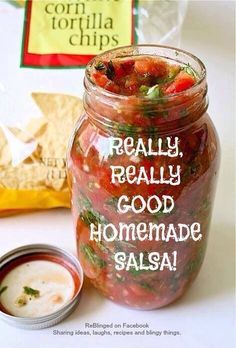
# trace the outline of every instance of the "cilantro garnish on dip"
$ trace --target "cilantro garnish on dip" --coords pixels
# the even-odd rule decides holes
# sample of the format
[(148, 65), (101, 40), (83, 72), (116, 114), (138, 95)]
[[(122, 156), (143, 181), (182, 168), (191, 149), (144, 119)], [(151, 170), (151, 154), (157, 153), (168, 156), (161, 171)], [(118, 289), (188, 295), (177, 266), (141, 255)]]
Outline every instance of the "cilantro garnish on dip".
[(18, 265), (9, 271), (1, 281), (0, 295), (1, 305), (7, 313), (15, 316), (24, 317), (41, 317), (55, 312), (67, 303), (73, 298), (75, 290), (75, 286), (72, 274), (61, 264), (47, 260), (33, 260)]

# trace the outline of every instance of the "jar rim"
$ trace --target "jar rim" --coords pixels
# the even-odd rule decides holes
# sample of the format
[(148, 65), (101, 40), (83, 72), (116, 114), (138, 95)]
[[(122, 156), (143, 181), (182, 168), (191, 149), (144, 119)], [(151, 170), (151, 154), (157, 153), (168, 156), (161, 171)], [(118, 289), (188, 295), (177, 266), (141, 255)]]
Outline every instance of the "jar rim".
[[(198, 57), (191, 53), (185, 50), (171, 46), (152, 44), (141, 44), (139, 45), (133, 45), (123, 46), (113, 49), (108, 50), (96, 56), (90, 60), (86, 67), (84, 83), (85, 87), (90, 89), (104, 97), (111, 98), (118, 100), (129, 100), (134, 97), (133, 95), (129, 96), (124, 95), (115, 93), (107, 90), (97, 85), (91, 78), (90, 74), (90, 70), (100, 58), (106, 57), (107, 55), (119, 52), (125, 53), (125, 50), (134, 49), (160, 49), (167, 50), (175, 52), (176, 58), (176, 62), (180, 63), (177, 59), (178, 55), (182, 54), (190, 58), (197, 63), (200, 69), (200, 73), (198, 73), (198, 80), (193, 86), (186, 90), (168, 95), (155, 98), (155, 103), (159, 100), (167, 100), (171, 101), (179, 97), (194, 94), (206, 79), (206, 68), (204, 64)], [(135, 94), (135, 98), (147, 101), (147, 97), (146, 99), (145, 96), (136, 96)], [(134, 55), (151, 55), (150, 53), (142, 53), (138, 52)], [(124, 57), (129, 56), (127, 51), (127, 53)], [(157, 54), (156, 54), (157, 57), (163, 57)], [(118, 55), (116, 56), (120, 58), (122, 56)], [(168, 58), (168, 56), (164, 57), (162, 58)]]

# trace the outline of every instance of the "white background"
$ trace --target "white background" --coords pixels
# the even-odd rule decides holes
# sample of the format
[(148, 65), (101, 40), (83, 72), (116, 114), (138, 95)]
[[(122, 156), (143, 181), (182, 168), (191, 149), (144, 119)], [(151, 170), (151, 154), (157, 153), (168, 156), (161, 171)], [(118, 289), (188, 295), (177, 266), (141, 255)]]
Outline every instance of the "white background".
[[(210, 104), (209, 111), (219, 133), (222, 147), (222, 156), (219, 182), (207, 253), (203, 267), (196, 281), (185, 297), (176, 303), (161, 310), (144, 312), (125, 309), (112, 303), (101, 297), (91, 288), (87, 286), (84, 291), (80, 305), (74, 313), (66, 320), (55, 328), (34, 332), (17, 329), (0, 322), (0, 347), (19, 348), (33, 347), (38, 348), (59, 347), (104, 348), (121, 346), (133, 348), (167, 348), (171, 347), (180, 348), (233, 348), (234, 316), (234, 236), (234, 192), (235, 178), (233, 169), (235, 144), (234, 139), (235, 116), (234, 103), (235, 96), (234, 89), (234, 1), (191, 1), (184, 26), (183, 31), (182, 47), (200, 57), (206, 64), (208, 75)], [(36, 213), (0, 219), (0, 254), (18, 246), (36, 242), (50, 243), (62, 247), (75, 254), (75, 243), (70, 212), (65, 210), (55, 210), (55, 211)], [(181, 336), (176, 337), (168, 336), (157, 337), (153, 336), (127, 337), (100, 337), (56, 336), (52, 334), (54, 329), (64, 330), (83, 329), (85, 322), (149, 323), (151, 330), (177, 330), (181, 332)]]

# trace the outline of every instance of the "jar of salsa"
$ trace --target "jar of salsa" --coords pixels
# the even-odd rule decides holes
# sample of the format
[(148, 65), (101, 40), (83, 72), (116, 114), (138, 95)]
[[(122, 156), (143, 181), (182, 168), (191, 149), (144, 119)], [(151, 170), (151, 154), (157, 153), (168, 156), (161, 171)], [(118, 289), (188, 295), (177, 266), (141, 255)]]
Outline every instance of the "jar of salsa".
[(72, 194), (72, 210), (76, 233), (78, 255), (86, 276), (97, 289), (108, 298), (118, 303), (138, 309), (153, 309), (165, 306), (182, 296), (196, 277), (202, 264), (205, 254), (219, 163), (219, 146), (217, 134), (207, 111), (208, 106), (206, 72), (204, 65), (198, 58), (185, 51), (169, 47), (139, 45), (141, 46), (124, 47), (106, 52), (94, 58), (87, 66), (85, 78), (84, 115), (79, 119), (72, 138), (68, 154), (68, 173)]

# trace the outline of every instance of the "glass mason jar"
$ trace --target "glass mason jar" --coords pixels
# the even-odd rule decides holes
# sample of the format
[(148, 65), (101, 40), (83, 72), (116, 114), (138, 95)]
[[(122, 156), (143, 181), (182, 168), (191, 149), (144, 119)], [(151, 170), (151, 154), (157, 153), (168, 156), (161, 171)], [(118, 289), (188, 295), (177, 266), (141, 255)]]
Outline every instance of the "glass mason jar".
[[(203, 63), (196, 57), (182, 50), (168, 47), (139, 45), (112, 50), (94, 58), (87, 67), (85, 76), (84, 115), (79, 119), (70, 144), (68, 155), (68, 173), (72, 194), (72, 210), (76, 234), (78, 255), (85, 274), (102, 294), (120, 304), (140, 309), (155, 309), (169, 304), (184, 294), (199, 272), (205, 253), (219, 163), (219, 142), (214, 126), (207, 113), (208, 102), (207, 93), (206, 72)], [(118, 95), (98, 87), (91, 79), (90, 74), (92, 67), (101, 60), (139, 55), (156, 55), (183, 64), (189, 64), (199, 76), (197, 83), (186, 91), (152, 100), (143, 97)], [(140, 240), (139, 238), (129, 239), (116, 238), (112, 240), (100, 239), (91, 240), (91, 223), (95, 229), (110, 224), (119, 229), (120, 223), (137, 225), (143, 221), (149, 229), (149, 223), (179, 226), (180, 223), (189, 226), (196, 222), (200, 224), (202, 237), (197, 240), (190, 238), (180, 241), (170, 237), (168, 242), (162, 238)], [(148, 174), (151, 166), (157, 176), (161, 166), (165, 171), (171, 166), (181, 165), (181, 183), (173, 186), (166, 183), (149, 183), (142, 181), (138, 184), (126, 181), (114, 183), (111, 179), (113, 166), (120, 166), (126, 168), (131, 165), (139, 172), (142, 166)], [(129, 143), (137, 144), (141, 138), (146, 147), (149, 140), (162, 139), (163, 149), (168, 137), (173, 141), (177, 136), (179, 147), (184, 156), (172, 157), (168, 156), (148, 156), (123, 153), (119, 155), (111, 153), (110, 146), (118, 139), (129, 138)], [(166, 268), (154, 270), (132, 267), (117, 270), (116, 252), (124, 252), (127, 257), (132, 253), (138, 265), (150, 265), (149, 254), (156, 251), (161, 254), (177, 252), (175, 271)], [(138, 212), (142, 202), (153, 196), (168, 196), (174, 199), (174, 208), (168, 214), (162, 209), (155, 213), (155, 200), (150, 201), (151, 213), (147, 206), (140, 214), (128, 208), (126, 212), (118, 210), (118, 200), (124, 194), (127, 198), (126, 205), (136, 196), (142, 196), (144, 200), (135, 200)], [(114, 228), (110, 233), (114, 237)], [(143, 260), (139, 259), (142, 252)]]

